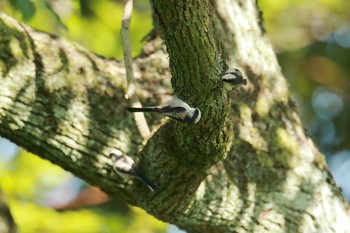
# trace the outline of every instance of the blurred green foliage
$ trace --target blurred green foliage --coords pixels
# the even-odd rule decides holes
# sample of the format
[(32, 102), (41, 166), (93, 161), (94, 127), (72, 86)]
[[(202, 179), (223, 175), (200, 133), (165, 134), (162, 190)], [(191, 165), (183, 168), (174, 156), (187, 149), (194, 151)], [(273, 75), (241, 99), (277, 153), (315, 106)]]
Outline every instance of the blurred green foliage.
[[(122, 58), (122, 45), (119, 31), (121, 26), (121, 21), (123, 13), (123, 1), (101, 0), (32, 0), (13, 0), (9, 1), (0, 1), (0, 10), (16, 18), (37, 29), (59, 35), (79, 43), (102, 56)], [(152, 22), (149, 2), (145, 0), (140, 0), (134, 2), (134, 11), (130, 30), (134, 55), (136, 55), (142, 46), (141, 39), (152, 29)]]
[[(49, 200), (48, 191), (52, 191), (65, 182), (71, 175), (55, 165), (34, 155), (27, 152), (21, 151), (15, 158), (8, 162), (0, 162), (0, 185), (9, 200), (8, 204), (21, 233), (53, 232), (66, 233), (82, 232), (86, 233), (109, 232), (120, 232), (131, 233), (138, 232), (142, 233), (157, 232), (165, 232), (165, 224), (157, 220), (140, 209), (132, 206), (131, 211), (118, 212), (119, 207), (110, 202), (108, 209), (104, 208), (84, 208), (76, 210), (68, 210), (59, 212), (43, 204)], [(65, 199), (70, 190), (54, 197), (58, 198)]]
[(35, 12), (35, 7), (33, 2), (29, 0), (10, 0), (9, 2), (13, 8), (19, 10), (21, 14), (23, 19), (26, 20), (28, 20), (34, 16)]
[[(285, 0), (281, 1), (267, 0), (260, 0), (259, 2), (263, 11), (267, 27), (267, 32), (273, 43), (283, 72), (289, 81), (296, 101), (301, 109), (303, 121), (308, 128), (310, 134), (326, 155), (330, 155), (342, 149), (350, 149), (350, 110), (350, 25), (348, 20), (350, 5), (350, 1), (336, 0), (297, 1)], [(327, 122), (321, 121), (320, 104), (315, 105), (316, 91), (321, 89), (333, 93), (341, 98), (342, 110), (335, 116)], [(334, 104), (326, 97), (322, 102), (324, 111), (332, 111)], [(324, 129), (326, 124), (329, 129)], [(329, 131), (332, 127), (334, 132)], [(333, 133), (333, 137), (329, 136)]]
[(326, 158), (334, 178), (349, 201), (350, 199), (350, 154), (350, 26), (349, 17), (350, 1), (336, 0), (293, 1), (289, 0), (258, 0), (264, 15), (268, 35), (271, 39), (278, 57), (282, 70), (289, 82), (295, 100), (298, 105), (303, 123), (307, 129), (307, 132), (318, 146)]
[(330, 34), (338, 29), (348, 25), (348, 15), (350, 7), (350, 1), (338, 0), (311, 0), (307, 1), (303, 0), (258, 0), (260, 6), (263, 12), (268, 34), (277, 52), (281, 52), (294, 50), (310, 44), (317, 40), (327, 39)]

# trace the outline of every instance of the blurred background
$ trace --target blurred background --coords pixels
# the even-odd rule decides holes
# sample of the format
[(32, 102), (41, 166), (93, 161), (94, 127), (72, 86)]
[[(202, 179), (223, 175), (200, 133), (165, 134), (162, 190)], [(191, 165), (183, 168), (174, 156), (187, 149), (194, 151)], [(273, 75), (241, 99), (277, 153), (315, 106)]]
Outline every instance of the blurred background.
[[(350, 56), (350, 1), (340, 0), (310, 0), (306, 1), (280, 0), (259, 0), (265, 22), (265, 28), (273, 44), (283, 71), (290, 84), (294, 99), (298, 106), (305, 127), (326, 158), (332, 173), (347, 199), (350, 200)], [(8, 203), (21, 232), (50, 232), (83, 232), (87, 233), (114, 232), (146, 233), (175, 232), (176, 228), (165, 224), (148, 215), (142, 210), (128, 206), (117, 198), (111, 200), (96, 188), (89, 186), (79, 179), (51, 163), (21, 149), (5, 139), (0, 138), (0, 187)], [(35, 28), (58, 35), (79, 43), (100, 55), (122, 59), (122, 49), (119, 31), (121, 23), (123, 1), (100, 0), (0, 0), (0, 11), (20, 20)], [(134, 55), (136, 55), (142, 46), (141, 39), (150, 31), (152, 26), (149, 1), (144, 0), (134, 0), (134, 10), (131, 28)]]

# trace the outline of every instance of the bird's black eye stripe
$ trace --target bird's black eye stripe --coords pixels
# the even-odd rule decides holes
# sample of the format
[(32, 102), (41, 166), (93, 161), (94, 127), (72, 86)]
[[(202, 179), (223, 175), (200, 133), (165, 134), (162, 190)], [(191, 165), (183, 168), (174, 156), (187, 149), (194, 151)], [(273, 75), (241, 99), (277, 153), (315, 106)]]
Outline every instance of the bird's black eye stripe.
[(235, 72), (227, 72), (229, 73), (225, 73), (225, 75), (228, 74), (232, 74), (236, 76), (237, 76), (239, 75)]
[(184, 112), (187, 110), (183, 107), (173, 107), (172, 109), (175, 113)]
[(196, 120), (199, 115), (199, 111), (200, 113), (199, 109), (195, 109), (192, 119), (193, 122)]

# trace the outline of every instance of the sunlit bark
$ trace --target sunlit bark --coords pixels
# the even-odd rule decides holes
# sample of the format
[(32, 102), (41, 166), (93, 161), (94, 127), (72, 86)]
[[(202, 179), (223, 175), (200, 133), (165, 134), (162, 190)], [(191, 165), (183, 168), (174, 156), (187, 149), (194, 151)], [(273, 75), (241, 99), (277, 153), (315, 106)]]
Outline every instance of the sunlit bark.
[[(87, 181), (100, 187), (109, 194), (122, 193), (129, 203), (140, 206), (159, 219), (173, 223), (191, 232), (349, 232), (350, 225), (345, 203), (326, 166), (322, 156), (312, 142), (305, 134), (295, 106), (291, 100), (286, 81), (282, 75), (271, 45), (259, 26), (261, 22), (255, 1), (168, 1), (152, 0), (169, 55), (165, 53), (159, 38), (145, 45), (142, 55), (135, 60), (136, 78), (139, 82), (138, 94), (144, 102), (154, 97), (157, 91), (172, 92), (169, 88), (169, 66), (172, 72), (171, 82), (176, 95), (202, 110), (203, 117), (197, 125), (183, 124), (165, 119), (143, 144), (133, 119), (124, 109), (128, 104), (124, 97), (126, 86), (126, 79), (121, 62), (102, 58), (75, 44), (31, 29), (3, 15), (0, 18), (1, 39), (0, 134), (42, 157), (46, 158)], [(140, 170), (160, 187), (154, 194), (137, 181), (125, 185), (112, 169), (108, 154), (112, 148), (117, 148), (139, 160)], [(239, 67), (249, 81), (247, 86), (227, 94), (222, 87), (219, 75), (228, 67)], [(152, 115), (145, 115), (156, 125)]]

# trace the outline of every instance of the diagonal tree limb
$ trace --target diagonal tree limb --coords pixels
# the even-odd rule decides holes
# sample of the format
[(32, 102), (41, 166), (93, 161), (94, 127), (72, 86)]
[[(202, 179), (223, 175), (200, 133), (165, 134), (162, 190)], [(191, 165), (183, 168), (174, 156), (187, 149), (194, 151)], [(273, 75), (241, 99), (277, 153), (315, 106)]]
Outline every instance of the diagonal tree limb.
[[(123, 45), (123, 50), (125, 67), (126, 75), (128, 83), (127, 97), (130, 99), (132, 107), (141, 107), (141, 103), (138, 99), (136, 89), (136, 83), (134, 77), (132, 57), (132, 53), (130, 35), (130, 26), (132, 15), (133, 4), (133, 0), (124, 0), (124, 8), (122, 20), (121, 34)], [(142, 137), (145, 138), (150, 135), (150, 131), (147, 122), (143, 113), (142, 112), (138, 112), (134, 114), (136, 124)]]
[[(103, 58), (94, 54), (78, 45), (45, 33), (39, 32), (20, 24), (6, 15), (0, 14), (1, 34), (0, 42), (2, 49), (1, 53), (0, 104), (0, 135), (5, 137), (32, 152), (57, 164), (88, 182), (97, 185), (109, 193), (107, 186), (115, 192), (120, 192), (123, 184), (119, 177), (114, 173), (108, 155), (112, 149), (117, 148), (127, 153), (136, 154), (139, 145), (142, 141), (130, 115), (125, 110), (125, 100), (126, 84), (123, 65), (118, 61)], [(133, 195), (126, 195), (131, 202)], [(102, 180), (97, 177), (107, 177)], [(99, 184), (104, 179), (104, 185)]]
[[(159, 1), (153, 0), (167, 44), (173, 75), (172, 82), (177, 93), (192, 105), (197, 104), (206, 115), (199, 125), (192, 126), (169, 122), (163, 123), (143, 148), (141, 154), (140, 166), (160, 187), (159, 193), (144, 192), (148, 189), (138, 184), (122, 188), (118, 179), (113, 174), (106, 154), (110, 147), (120, 147), (126, 152), (135, 152), (140, 139), (132, 133), (138, 132), (123, 110), (123, 77), (112, 71), (122, 65), (98, 57), (79, 47), (55, 38), (29, 30), (34, 46), (27, 46), (28, 39), (14, 32), (11, 39), (1, 36), (2, 54), (0, 104), (0, 134), (71, 171), (93, 184), (97, 184), (110, 194), (123, 192), (129, 203), (138, 205), (160, 219), (173, 223), (191, 232), (349, 232), (349, 217), (346, 212), (346, 205), (333, 181), (319, 152), (304, 132), (294, 105), (289, 96), (287, 85), (280, 72), (270, 43), (261, 34), (257, 25), (255, 1), (217, 1), (211, 9), (206, 1)], [(228, 63), (242, 66), (250, 81), (246, 90), (231, 94), (231, 102), (221, 88), (219, 76), (221, 56), (217, 54), (220, 50), (215, 41), (213, 27), (218, 30), (229, 58)], [(55, 66), (50, 65), (50, 61), (56, 61), (59, 67), (66, 63), (66, 72), (58, 78)], [(2, 35), (8, 35), (16, 25), (12, 23), (10, 27), (2, 27)], [(53, 56), (48, 49), (62, 48), (61, 56)], [(78, 69), (85, 58), (90, 57), (92, 66), (84, 62), (84, 69)], [(102, 95), (112, 88), (114, 95)], [(227, 150), (218, 146), (221, 142), (226, 145)], [(36, 52), (30, 54), (30, 48), (35, 48)], [(210, 20), (211, 16), (215, 17), (215, 24)], [(81, 113), (84, 117), (78, 116), (71, 113)], [(226, 160), (222, 159), (229, 148)], [(212, 87), (219, 87), (208, 94)], [(210, 18), (198, 18), (203, 14)], [(7, 50), (20, 46), (19, 50)], [(111, 79), (113, 85), (105, 85)], [(90, 118), (90, 123), (86, 123), (85, 118)], [(87, 130), (80, 125), (88, 125)]]

